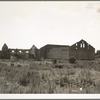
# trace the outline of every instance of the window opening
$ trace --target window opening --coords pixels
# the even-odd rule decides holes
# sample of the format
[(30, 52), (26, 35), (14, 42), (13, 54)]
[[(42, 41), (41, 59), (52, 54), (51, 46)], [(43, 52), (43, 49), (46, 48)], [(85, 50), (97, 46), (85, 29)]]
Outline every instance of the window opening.
[(80, 44), (80, 48), (82, 48), (82, 44)]
[(29, 51), (26, 51), (26, 53), (29, 53)]
[(85, 48), (85, 44), (83, 44), (83, 48)]
[(18, 51), (21, 53), (23, 51)]
[(14, 50), (12, 50), (12, 53), (14, 53)]

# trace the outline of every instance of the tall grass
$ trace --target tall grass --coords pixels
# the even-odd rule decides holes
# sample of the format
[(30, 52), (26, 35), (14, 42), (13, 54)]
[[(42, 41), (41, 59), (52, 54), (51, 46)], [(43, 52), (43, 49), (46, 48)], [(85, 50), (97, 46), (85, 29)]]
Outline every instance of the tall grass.
[[(25, 62), (23, 61), (19, 61), (20, 63), (19, 62), (20, 68), (19, 66), (15, 66), (15, 64), (12, 67), (11, 65), (9, 66), (7, 65), (8, 61), (3, 61), (1, 62), (0, 63), (0, 93), (51, 93), (49, 94), (54, 93), (100, 93), (100, 81), (99, 77), (100, 73), (99, 70), (97, 70), (99, 67), (99, 63), (97, 62), (78, 62), (75, 64), (71, 64), (67, 63), (61, 68), (54, 68), (55, 64), (50, 64), (46, 63), (29, 61)], [(84, 90), (80, 91), (80, 89), (81, 88)], [(12, 62), (10, 63), (14, 63), (15, 62)], [(97, 66), (97, 68), (94, 67)]]

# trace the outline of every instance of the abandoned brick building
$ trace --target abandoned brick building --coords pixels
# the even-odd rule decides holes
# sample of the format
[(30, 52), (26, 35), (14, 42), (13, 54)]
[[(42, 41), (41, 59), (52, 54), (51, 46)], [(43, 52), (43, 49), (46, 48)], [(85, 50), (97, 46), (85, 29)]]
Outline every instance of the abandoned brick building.
[(48, 45), (44, 46), (41, 48), (40, 49), (40, 56), (44, 58), (45, 59), (64, 59), (68, 60), (70, 58), (74, 57), (75, 59), (82, 60), (93, 60), (95, 57), (95, 48), (93, 47), (84, 40), (83, 39), (78, 42), (70, 46), (66, 45)]
[(44, 46), (39, 49), (37, 49), (37, 47), (33, 45), (30, 49), (14, 49), (8, 48), (8, 47), (5, 43), (3, 46), (1, 51), (0, 52), (0, 58), (3, 59), (10, 59), (12, 55), (13, 56), (14, 56), (21, 59), (27, 59), (32, 58), (36, 60), (37, 58), (37, 60), (42, 58), (45, 59), (63, 59), (67, 60), (73, 57), (76, 59), (81, 60), (91, 60), (95, 59), (95, 48), (89, 44), (84, 40), (83, 39), (78, 42), (70, 46), (66, 45), (51, 45), (49, 44)]
[(82, 40), (76, 43), (71, 46), (70, 47), (70, 53), (69, 54), (70, 58), (73, 57), (74, 57), (79, 60), (91, 60), (95, 58), (95, 48), (93, 47), (85, 41), (82, 39)]
[(69, 57), (69, 46), (65, 45), (52, 45), (48, 44), (48, 45), (43, 46), (45, 47), (40, 48), (40, 56), (44, 58), (45, 59), (67, 59), (68, 61)]
[(30, 49), (17, 49), (7, 48), (9, 47), (5, 44), (4, 44), (1, 51), (0, 52), (0, 58), (3, 59), (10, 59), (12, 56), (15, 57), (22, 59), (25, 59), (32, 58), (36, 59), (37, 55), (38, 57), (37, 51), (38, 53), (38, 48), (37, 50), (36, 46), (33, 45)]

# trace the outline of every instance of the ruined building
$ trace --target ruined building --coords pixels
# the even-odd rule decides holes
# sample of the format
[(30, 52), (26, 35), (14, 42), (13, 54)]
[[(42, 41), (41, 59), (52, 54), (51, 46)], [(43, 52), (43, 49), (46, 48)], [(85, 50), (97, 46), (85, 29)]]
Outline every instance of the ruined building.
[(25, 59), (23, 60), (31, 58), (36, 59), (38, 54), (37, 53), (38, 49), (33, 45), (30, 49), (17, 49), (7, 48), (9, 47), (5, 44), (4, 44), (1, 51), (0, 52), (0, 58), (3, 59), (10, 59), (12, 56), (20, 59)]
[(8, 48), (8, 47), (5, 43), (3, 46), (1, 51), (0, 52), (0, 58), (3, 59), (10, 59), (11, 56), (14, 56), (21, 59), (27, 59), (31, 58), (37, 60), (42, 59), (40, 58), (47, 59), (63, 59), (67, 60), (73, 57), (78, 60), (91, 60), (95, 59), (95, 48), (89, 44), (84, 40), (83, 39), (78, 42), (70, 46), (68, 45), (51, 45), (49, 44), (44, 46), (39, 49), (35, 46), (34, 45), (29, 49), (14, 49)]
[(68, 61), (69, 57), (69, 46), (65, 45), (45, 45), (44, 47), (40, 48), (40, 56), (44, 58), (45, 59), (67, 59)]
[(70, 58), (73, 57), (74, 57), (79, 60), (91, 60), (95, 58), (95, 48), (86, 42), (87, 41), (82, 40), (76, 43), (71, 46), (70, 47), (70, 55), (69, 53)]

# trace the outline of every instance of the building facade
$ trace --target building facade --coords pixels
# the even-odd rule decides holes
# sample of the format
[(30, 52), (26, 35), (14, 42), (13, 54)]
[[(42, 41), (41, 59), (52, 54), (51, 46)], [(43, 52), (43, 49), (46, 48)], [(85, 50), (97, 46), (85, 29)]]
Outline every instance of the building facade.
[(81, 60), (91, 60), (95, 59), (95, 48), (89, 44), (84, 40), (83, 39), (81, 40), (80, 41), (76, 43), (71, 46), (70, 47), (70, 55), (69, 53), (70, 58), (73, 57), (76, 59)]
[(41, 48), (40, 49), (40, 57), (43, 57), (45, 59), (69, 59), (69, 46), (63, 45), (47, 45)]

